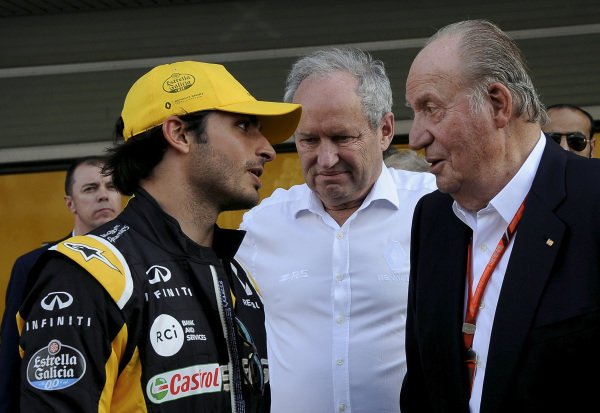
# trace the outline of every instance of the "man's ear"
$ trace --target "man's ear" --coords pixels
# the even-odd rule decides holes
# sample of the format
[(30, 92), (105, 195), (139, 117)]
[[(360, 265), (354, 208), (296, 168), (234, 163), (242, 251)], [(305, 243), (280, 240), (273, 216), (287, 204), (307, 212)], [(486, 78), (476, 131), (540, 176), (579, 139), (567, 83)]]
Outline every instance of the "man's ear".
[(380, 144), (382, 152), (388, 148), (391, 143), (394, 136), (394, 114), (391, 112), (387, 112), (383, 117), (380, 124), (380, 129), (382, 134)]
[(493, 110), (494, 121), (497, 128), (504, 128), (508, 123), (512, 115), (513, 107), (513, 100), (509, 89), (503, 84), (495, 81), (488, 86), (488, 94)]
[(170, 147), (181, 153), (189, 153), (191, 141), (189, 134), (186, 133), (185, 128), (185, 123), (177, 116), (173, 115), (164, 120), (162, 127), (163, 134)]
[(76, 210), (75, 204), (71, 196), (67, 195), (65, 195), (64, 198), (66, 206), (71, 213), (75, 214)]

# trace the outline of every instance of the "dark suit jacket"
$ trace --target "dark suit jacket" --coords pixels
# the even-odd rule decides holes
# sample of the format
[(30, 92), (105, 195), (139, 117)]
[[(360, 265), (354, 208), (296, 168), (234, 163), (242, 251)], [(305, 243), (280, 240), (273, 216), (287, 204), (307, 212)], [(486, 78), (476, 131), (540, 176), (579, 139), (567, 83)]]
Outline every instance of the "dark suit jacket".
[[(501, 290), (492, 330), (481, 403), (481, 413), (512, 412), (572, 412), (599, 411), (600, 371), (600, 161), (587, 159), (569, 153), (548, 140), (532, 186), (516, 236)], [(468, 390), (461, 328), (463, 321), (466, 269), (466, 253), (471, 230), (454, 215), (451, 207), (453, 200), (449, 195), (436, 192), (423, 197), (416, 207), (413, 222), (406, 340), (407, 372), (401, 392), (402, 413), (421, 412), (468, 412)]]
[(16, 315), (20, 307), (29, 273), (39, 257), (51, 246), (63, 240), (59, 240), (43, 246), (19, 257), (13, 266), (6, 293), (5, 302), (5, 310), (0, 328), (0, 413), (18, 411), (19, 391), (19, 381), (20, 373), (19, 369), (20, 357), (18, 349), (19, 337), (16, 321)]

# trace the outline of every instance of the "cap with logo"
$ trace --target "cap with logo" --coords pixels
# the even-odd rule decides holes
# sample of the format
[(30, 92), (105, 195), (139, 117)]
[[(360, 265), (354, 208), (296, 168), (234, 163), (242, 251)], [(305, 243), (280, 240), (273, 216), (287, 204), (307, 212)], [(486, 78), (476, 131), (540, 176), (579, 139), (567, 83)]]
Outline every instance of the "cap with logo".
[(160, 125), (171, 115), (180, 115), (207, 110), (213, 110), (257, 116), (262, 126), (261, 131), (271, 144), (280, 143), (292, 136), (298, 124), (301, 114), (301, 105), (275, 102), (257, 101), (222, 65), (191, 61), (183, 61), (155, 67), (136, 81), (127, 94), (121, 116), (124, 123), (123, 135), (126, 140), (136, 135)]

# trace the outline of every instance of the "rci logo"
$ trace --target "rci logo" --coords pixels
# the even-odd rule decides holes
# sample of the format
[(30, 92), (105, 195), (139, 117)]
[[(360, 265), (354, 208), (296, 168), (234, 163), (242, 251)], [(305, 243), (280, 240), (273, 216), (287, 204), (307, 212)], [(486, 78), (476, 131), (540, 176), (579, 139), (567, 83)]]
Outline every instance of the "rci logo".
[(178, 320), (167, 314), (160, 314), (154, 321), (150, 329), (150, 341), (156, 353), (161, 356), (166, 357), (176, 354), (181, 348), (184, 342), (184, 332), (182, 327)]

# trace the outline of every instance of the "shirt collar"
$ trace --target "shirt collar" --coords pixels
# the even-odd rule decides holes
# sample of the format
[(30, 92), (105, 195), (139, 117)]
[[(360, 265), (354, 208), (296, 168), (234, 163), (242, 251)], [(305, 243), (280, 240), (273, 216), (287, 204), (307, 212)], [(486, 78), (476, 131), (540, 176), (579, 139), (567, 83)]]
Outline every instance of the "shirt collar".
[(455, 201), (453, 203), (453, 210), (456, 216), (466, 224), (473, 228), (478, 213), (483, 213), (491, 211), (496, 211), (503, 218), (506, 223), (510, 223), (521, 204), (529, 192), (540, 162), (546, 142), (541, 132), (540, 138), (531, 152), (521, 167), (515, 175), (509, 182), (489, 203), (486, 207), (479, 211), (475, 212), (467, 210), (461, 206)]
[[(394, 181), (389, 171), (382, 161), (381, 171), (380, 175), (358, 210), (359, 211), (369, 206), (376, 201), (380, 201), (387, 202), (392, 205), (395, 209), (399, 209), (399, 200)], [(303, 214), (304, 212), (308, 212), (320, 215), (327, 214), (321, 201), (314, 191), (309, 189), (310, 193), (309, 197), (303, 197), (293, 204), (293, 213), (296, 218)]]

